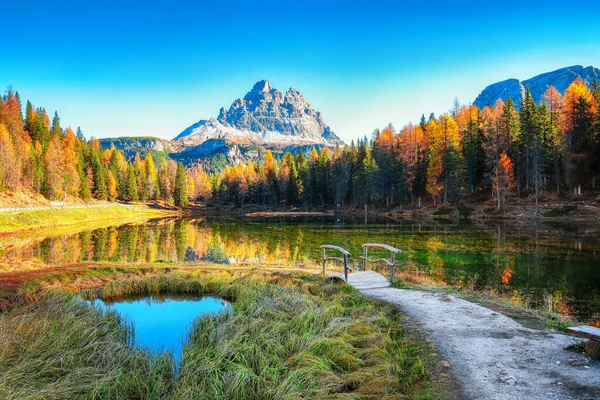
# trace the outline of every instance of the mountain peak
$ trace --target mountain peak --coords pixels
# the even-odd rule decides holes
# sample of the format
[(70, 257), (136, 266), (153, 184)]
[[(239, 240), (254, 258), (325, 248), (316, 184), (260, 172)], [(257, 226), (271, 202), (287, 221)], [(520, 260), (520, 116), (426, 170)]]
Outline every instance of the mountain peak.
[(219, 126), (203, 120), (183, 131), (176, 139), (189, 144), (199, 144), (211, 138), (223, 138), (235, 142), (266, 144), (277, 143), (283, 145), (331, 145), (341, 141), (325, 123), (320, 112), (314, 110), (298, 90), (291, 88), (284, 95), (270, 84), (269, 80), (261, 80), (254, 85), (251, 91), (246, 94), (243, 99), (237, 99), (233, 101), (229, 109), (221, 108), (216, 122)]
[(600, 70), (592, 66), (584, 67), (580, 65), (575, 65), (544, 73), (523, 81), (514, 78), (492, 84), (484, 89), (474, 102), (477, 107), (482, 108), (493, 105), (500, 97), (504, 102), (510, 97), (518, 110), (527, 88), (531, 91), (532, 96), (537, 105), (543, 99), (543, 95), (550, 86), (554, 86), (559, 93), (563, 94), (566, 89), (575, 79), (580, 77), (590, 88), (595, 79), (600, 81)]
[(271, 83), (267, 80), (261, 80), (256, 83), (253, 87), (251, 91), (251, 92), (256, 93), (267, 93), (271, 91), (273, 89)]

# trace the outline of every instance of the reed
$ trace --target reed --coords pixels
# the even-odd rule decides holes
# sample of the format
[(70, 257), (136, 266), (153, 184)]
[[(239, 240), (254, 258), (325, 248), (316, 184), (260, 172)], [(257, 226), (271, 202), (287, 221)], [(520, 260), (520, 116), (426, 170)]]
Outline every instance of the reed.
[[(307, 398), (387, 399), (446, 398), (445, 388), (439, 388), (427, 372), (433, 350), (404, 328), (402, 316), (395, 309), (367, 300), (351, 287), (328, 282), (317, 276), (277, 272), (193, 271), (176, 271), (130, 274), (107, 281), (96, 277), (55, 279), (28, 290), (30, 304), (17, 305), (0, 316), (0, 398), (175, 399), (284, 399)], [(219, 296), (232, 301), (234, 312), (197, 319), (191, 329), (179, 371), (175, 375), (173, 358), (167, 355), (157, 356), (128, 345), (128, 326), (116, 314), (95, 309), (86, 304), (83, 299), (100, 298), (109, 299), (166, 293)]]

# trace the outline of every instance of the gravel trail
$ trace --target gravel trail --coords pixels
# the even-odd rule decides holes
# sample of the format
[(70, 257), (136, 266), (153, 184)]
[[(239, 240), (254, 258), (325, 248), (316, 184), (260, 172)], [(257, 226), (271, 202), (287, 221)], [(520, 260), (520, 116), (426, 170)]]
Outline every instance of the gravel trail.
[(590, 360), (581, 354), (564, 349), (582, 340), (569, 336), (526, 328), (512, 319), (494, 311), (451, 295), (412, 290), (391, 288), (387, 280), (377, 273), (370, 271), (354, 273), (349, 276), (349, 283), (357, 288), (366, 297), (386, 302), (397, 307), (413, 319), (438, 348), (441, 354), (450, 364), (450, 371), (458, 380), (466, 399), (507, 400), (536, 399), (545, 400), (600, 400), (600, 362)]

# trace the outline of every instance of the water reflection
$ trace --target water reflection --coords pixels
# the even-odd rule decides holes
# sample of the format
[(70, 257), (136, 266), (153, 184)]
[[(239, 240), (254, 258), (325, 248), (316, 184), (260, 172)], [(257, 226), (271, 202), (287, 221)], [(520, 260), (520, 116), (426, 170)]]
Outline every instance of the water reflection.
[(33, 241), (19, 243), (5, 237), (0, 239), (0, 272), (3, 264), (18, 265), (23, 260), (40, 259), (43, 263), (60, 264), (91, 261), (146, 262), (186, 262), (247, 263), (255, 265), (279, 265), (300, 264), (316, 266), (320, 257), (319, 244), (330, 243), (345, 247), (355, 256), (351, 260), (358, 265), (357, 255), (361, 254), (361, 244), (367, 242), (384, 242), (403, 249), (397, 262), (417, 280), (421, 278), (473, 289), (482, 289), (507, 296), (516, 303), (535, 308), (572, 314), (585, 321), (600, 320), (600, 271), (597, 266), (600, 258), (600, 225), (514, 225), (448, 224), (412, 222), (369, 222), (339, 218), (298, 220), (272, 219), (260, 221), (209, 221), (202, 219), (165, 219), (139, 225), (128, 225), (80, 232), (68, 235), (39, 238)]
[(90, 303), (116, 311), (132, 324), (133, 334), (132, 341), (134, 345), (150, 349), (154, 353), (168, 351), (172, 352), (176, 365), (180, 364), (184, 344), (194, 319), (211, 314), (232, 311), (232, 307), (226, 300), (210, 297), (195, 298), (187, 297), (145, 297), (113, 302), (108, 302), (98, 299)]

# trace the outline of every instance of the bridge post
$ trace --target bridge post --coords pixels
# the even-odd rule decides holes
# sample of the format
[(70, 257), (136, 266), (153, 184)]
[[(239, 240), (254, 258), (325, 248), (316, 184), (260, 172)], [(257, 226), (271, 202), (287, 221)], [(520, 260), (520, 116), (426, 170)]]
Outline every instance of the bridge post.
[(345, 282), (348, 283), (348, 257), (345, 253), (344, 255), (344, 272)]
[(324, 276), (326, 273), (326, 259), (325, 248), (322, 248), (322, 255), (323, 271)]
[(391, 259), (392, 266), (391, 267), (391, 274), (390, 281), (393, 285), (394, 278), (395, 268), (395, 253), (392, 252)]

